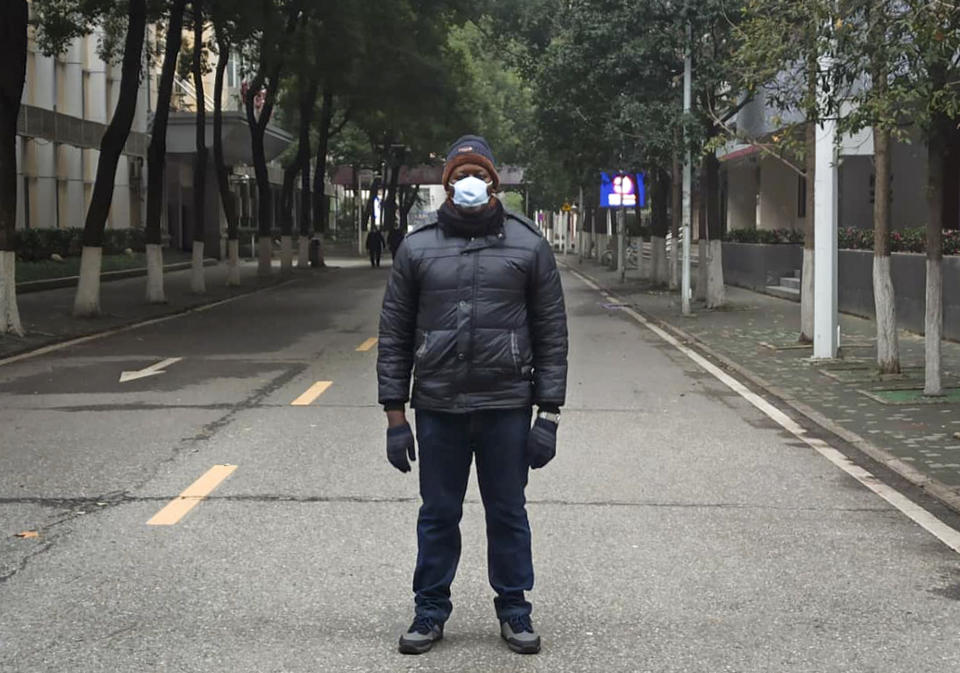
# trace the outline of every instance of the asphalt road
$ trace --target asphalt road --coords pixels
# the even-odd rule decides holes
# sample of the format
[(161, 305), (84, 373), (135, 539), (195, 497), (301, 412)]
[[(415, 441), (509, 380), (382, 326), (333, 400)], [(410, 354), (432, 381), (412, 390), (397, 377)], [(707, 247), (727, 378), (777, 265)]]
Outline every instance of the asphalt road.
[[(574, 672), (942, 672), (960, 670), (960, 556), (802, 443), (675, 349), (638, 325), (573, 276), (565, 273), (572, 347), (568, 405), (563, 416), (558, 459), (532, 476), (528, 493), (537, 577), (534, 619), (545, 641), (540, 656), (520, 658), (501, 643), (486, 580), (482, 511), (474, 482), (464, 515), (464, 552), (445, 640), (426, 656), (397, 655), (396, 639), (412, 618), (411, 574), (415, 557), (416, 477), (397, 473), (384, 459), (384, 416), (376, 405), (375, 350), (356, 350), (374, 336), (387, 271), (354, 267), (302, 277), (298, 282), (212, 308), (0, 368), (0, 672), (172, 671), (289, 672), (515, 671)], [(195, 488), (211, 494), (170, 526), (146, 524), (217, 464), (237, 466), (222, 482), (213, 477)], [(121, 371), (138, 371), (168, 358), (184, 358), (155, 375), (120, 384)], [(37, 539), (13, 536), (38, 529)]]

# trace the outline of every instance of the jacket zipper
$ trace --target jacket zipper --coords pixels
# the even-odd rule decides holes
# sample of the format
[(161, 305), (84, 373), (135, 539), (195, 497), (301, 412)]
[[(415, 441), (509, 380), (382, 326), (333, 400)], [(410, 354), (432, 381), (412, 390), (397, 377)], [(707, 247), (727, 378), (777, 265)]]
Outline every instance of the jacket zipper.
[(521, 368), (519, 346), (517, 335), (515, 331), (511, 331), (511, 348), (516, 372), (520, 374)]

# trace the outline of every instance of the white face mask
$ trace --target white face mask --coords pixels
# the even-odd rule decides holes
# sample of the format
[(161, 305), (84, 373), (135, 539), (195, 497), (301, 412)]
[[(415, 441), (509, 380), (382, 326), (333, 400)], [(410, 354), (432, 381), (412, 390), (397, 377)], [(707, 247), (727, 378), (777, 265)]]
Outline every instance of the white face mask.
[(464, 208), (477, 208), (485, 205), (489, 202), (488, 183), (479, 178), (473, 176), (469, 176), (456, 181), (454, 185), (453, 203), (458, 206)]

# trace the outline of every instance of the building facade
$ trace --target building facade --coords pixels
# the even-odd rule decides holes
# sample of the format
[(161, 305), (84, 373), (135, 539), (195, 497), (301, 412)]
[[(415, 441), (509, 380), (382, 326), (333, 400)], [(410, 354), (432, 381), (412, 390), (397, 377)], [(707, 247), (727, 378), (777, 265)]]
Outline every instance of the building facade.
[[(71, 43), (64, 53), (51, 57), (42, 55), (31, 33), (28, 47), (27, 70), (17, 142), (18, 170), (18, 228), (61, 228), (82, 227), (92, 192), (99, 156), (99, 142), (115, 108), (120, 88), (120, 68), (101, 59), (98, 53), (99, 31)], [(145, 81), (141, 87), (130, 139), (117, 171), (113, 203), (107, 226), (114, 229), (141, 226), (145, 213), (145, 193), (144, 170), (150, 102)]]

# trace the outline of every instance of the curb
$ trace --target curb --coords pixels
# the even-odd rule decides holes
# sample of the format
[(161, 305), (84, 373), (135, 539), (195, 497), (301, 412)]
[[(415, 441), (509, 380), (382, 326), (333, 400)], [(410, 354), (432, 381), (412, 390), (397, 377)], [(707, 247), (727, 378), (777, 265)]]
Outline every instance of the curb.
[[(18, 294), (35, 292), (77, 286), (80, 276), (68, 276), (64, 277), (25, 282), (16, 284), (16, 290)], [(101, 282), (146, 276), (147, 272), (146, 266), (129, 269), (124, 269), (100, 273)], [(171, 272), (191, 269), (192, 262), (182, 262), (163, 266), (164, 272)], [(204, 260), (204, 267), (216, 266), (220, 261), (209, 258)]]
[[(745, 367), (716, 351), (697, 337), (674, 325), (644, 311), (633, 305), (634, 309), (652, 323), (672, 333), (687, 345), (695, 348), (727, 369), (733, 372), (770, 396), (778, 400), (795, 412), (826, 431), (838, 437), (864, 455), (887, 468), (956, 512), (960, 514), (960, 491), (931, 476), (925, 474), (891, 453), (848, 429), (841, 426), (807, 405), (795, 399), (785, 390), (768, 382)], [(572, 268), (566, 264), (560, 264), (587, 277), (607, 292), (616, 295), (616, 291), (588, 272)]]

